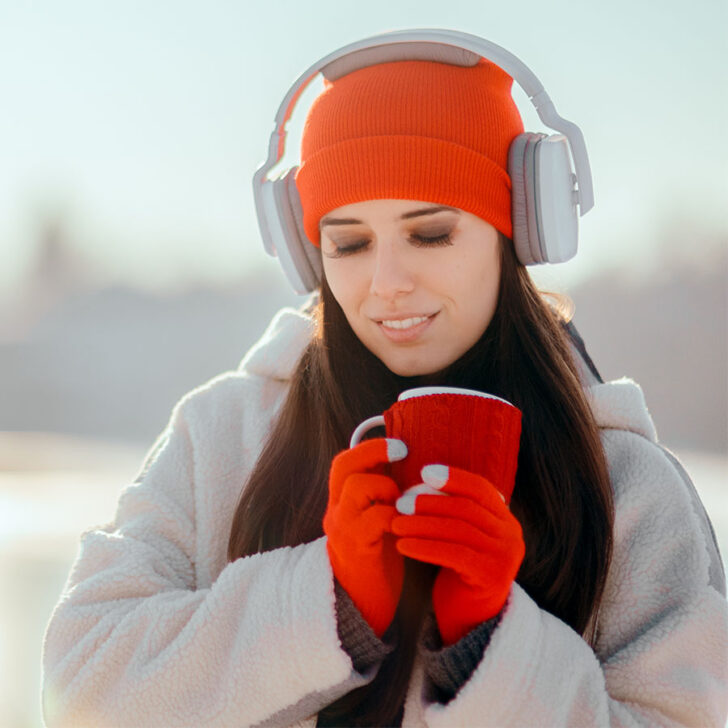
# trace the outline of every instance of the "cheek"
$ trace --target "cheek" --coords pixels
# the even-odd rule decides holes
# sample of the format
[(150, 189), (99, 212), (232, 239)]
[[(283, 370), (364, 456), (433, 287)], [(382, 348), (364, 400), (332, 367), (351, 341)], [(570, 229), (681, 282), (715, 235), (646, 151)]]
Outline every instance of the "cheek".
[(499, 260), (492, 255), (485, 256), (478, 250), (479, 254), (464, 256), (452, 270), (450, 278), (450, 286), (466, 295), (475, 295), (478, 300), (489, 299), (493, 296), (497, 296), (500, 274)]
[(488, 325), (497, 305), (500, 282), (500, 260), (495, 251), (489, 251), (487, 255), (476, 255), (469, 257), (464, 266), (460, 268), (459, 280), (453, 285), (459, 285), (460, 295), (465, 297), (464, 305), (472, 314), (475, 323)]
[(483, 298), (491, 315), (496, 307), (499, 294), (500, 278), (500, 268), (497, 262), (494, 265), (491, 261), (487, 266), (482, 275), (483, 284)]
[(491, 265), (486, 266), (486, 269), (483, 273), (483, 286), (484, 286), (487, 298), (493, 301), (497, 300), (500, 280), (500, 271), (498, 265)]
[(333, 296), (348, 318), (348, 316), (356, 306), (361, 284), (353, 270), (345, 270), (343, 266), (334, 265), (330, 267), (324, 262), (324, 273), (326, 277), (329, 288)]
[(322, 262), (323, 272), (330, 290), (337, 302), (341, 303), (340, 298), (340, 292), (342, 289), (342, 278), (334, 265), (333, 267), (328, 263), (326, 258), (323, 258)]

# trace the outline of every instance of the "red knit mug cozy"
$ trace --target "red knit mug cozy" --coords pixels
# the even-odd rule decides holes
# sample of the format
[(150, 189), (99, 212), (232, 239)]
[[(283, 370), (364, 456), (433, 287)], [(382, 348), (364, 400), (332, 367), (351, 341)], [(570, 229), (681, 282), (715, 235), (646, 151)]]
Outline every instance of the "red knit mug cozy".
[(381, 415), (366, 420), (357, 427), (351, 438), (350, 447), (354, 447), (368, 430), (379, 425), (384, 425), (387, 437), (403, 440), (408, 449), (408, 455), (402, 460), (390, 464), (392, 476), (403, 491), (422, 482), (420, 472), (424, 465), (437, 463), (460, 468), (482, 475), (496, 487), (508, 505), (514, 487), (520, 441), (522, 414), (519, 408), (501, 398), (474, 390), (445, 387), (421, 387), (402, 392), (397, 401)]
[(301, 146), (301, 162), (295, 178), (303, 210), (304, 231), (315, 246), (320, 246), (319, 220), (328, 212), (343, 205), (371, 199), (412, 199), (450, 205), (479, 216), (512, 239), (511, 182), (507, 169), (509, 143), (525, 129), (511, 94), (513, 78), (495, 64), (483, 58), (475, 66), (465, 67), (430, 61), (394, 61), (358, 69), (332, 82), (324, 81), (324, 90), (313, 102), (305, 121)]

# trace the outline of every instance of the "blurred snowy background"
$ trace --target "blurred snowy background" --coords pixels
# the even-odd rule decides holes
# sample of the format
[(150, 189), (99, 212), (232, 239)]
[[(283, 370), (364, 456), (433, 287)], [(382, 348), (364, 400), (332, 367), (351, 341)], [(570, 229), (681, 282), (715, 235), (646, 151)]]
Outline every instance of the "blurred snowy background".
[[(562, 115), (576, 122), (584, 133), (594, 176), (595, 208), (580, 221), (580, 254), (564, 265), (531, 270), (540, 287), (569, 293), (576, 305), (575, 322), (605, 380), (627, 375), (640, 382), (661, 438), (689, 470), (713, 521), (724, 556), (728, 551), (728, 225), (726, 215), (728, 152), (718, 141), (726, 120), (725, 4), (706, 0), (692, 5), (664, 2), (658, 15), (647, 1), (573, 5), (561, 0), (547, 12), (533, 0), (510, 8), (460, 0), (397, 4), (374, 0), (361, 9), (321, 0), (298, 7), (290, 2), (124, 2), (11, 3), (0, 3), (0, 423), (0, 727), (41, 726), (39, 693), (41, 637), (76, 552), (79, 532), (112, 516), (120, 488), (131, 480), (179, 396), (216, 374), (235, 367), (278, 308), (302, 302), (289, 288), (277, 263), (262, 252), (251, 190), (252, 175), (264, 157), (275, 111), (293, 80), (316, 59), (346, 43), (386, 30), (410, 27), (452, 27), (487, 37), (518, 55), (540, 78)], [(313, 85), (294, 113), (286, 159), (293, 164), (306, 105), (321, 87)], [(528, 130), (544, 130), (520, 88), (513, 91)]]

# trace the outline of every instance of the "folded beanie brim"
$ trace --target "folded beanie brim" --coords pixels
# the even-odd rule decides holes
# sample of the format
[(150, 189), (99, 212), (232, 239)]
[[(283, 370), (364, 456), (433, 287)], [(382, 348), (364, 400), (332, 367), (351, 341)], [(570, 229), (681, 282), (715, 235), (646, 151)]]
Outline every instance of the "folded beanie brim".
[(511, 179), (504, 169), (487, 157), (471, 149), (447, 140), (413, 135), (380, 135), (347, 139), (324, 148), (309, 157), (296, 172), (295, 179), (304, 212), (304, 230), (311, 243), (320, 247), (319, 220), (327, 213), (340, 206), (370, 199), (381, 199), (386, 188), (386, 199), (412, 199), (432, 201), (462, 209), (484, 219), (508, 237), (512, 238), (511, 205)]

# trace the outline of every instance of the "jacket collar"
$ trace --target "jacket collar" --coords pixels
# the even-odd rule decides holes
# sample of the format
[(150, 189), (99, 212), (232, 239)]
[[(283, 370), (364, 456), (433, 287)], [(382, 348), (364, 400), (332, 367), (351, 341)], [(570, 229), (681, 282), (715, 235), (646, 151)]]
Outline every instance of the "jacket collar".
[(240, 363), (239, 369), (268, 378), (283, 380), (291, 379), (301, 355), (314, 333), (315, 327), (313, 318), (299, 310), (289, 307), (284, 307), (277, 312), (260, 338), (251, 348)]
[(653, 442), (658, 440), (655, 426), (647, 407), (644, 394), (639, 384), (629, 377), (623, 377), (618, 379), (585, 387), (585, 392), (598, 426), (604, 428), (628, 430), (641, 435)]
[[(285, 307), (278, 311), (261, 337), (248, 352), (241, 362), (239, 370), (277, 380), (285, 381), (291, 379), (301, 355), (314, 333), (315, 325), (311, 316), (298, 309)], [(572, 344), (572, 350), (582, 377), (582, 383), (598, 427), (628, 430), (644, 436), (653, 442), (657, 442), (656, 428), (648, 410), (642, 389), (638, 383), (627, 377), (602, 383), (590, 376), (581, 356)]]

